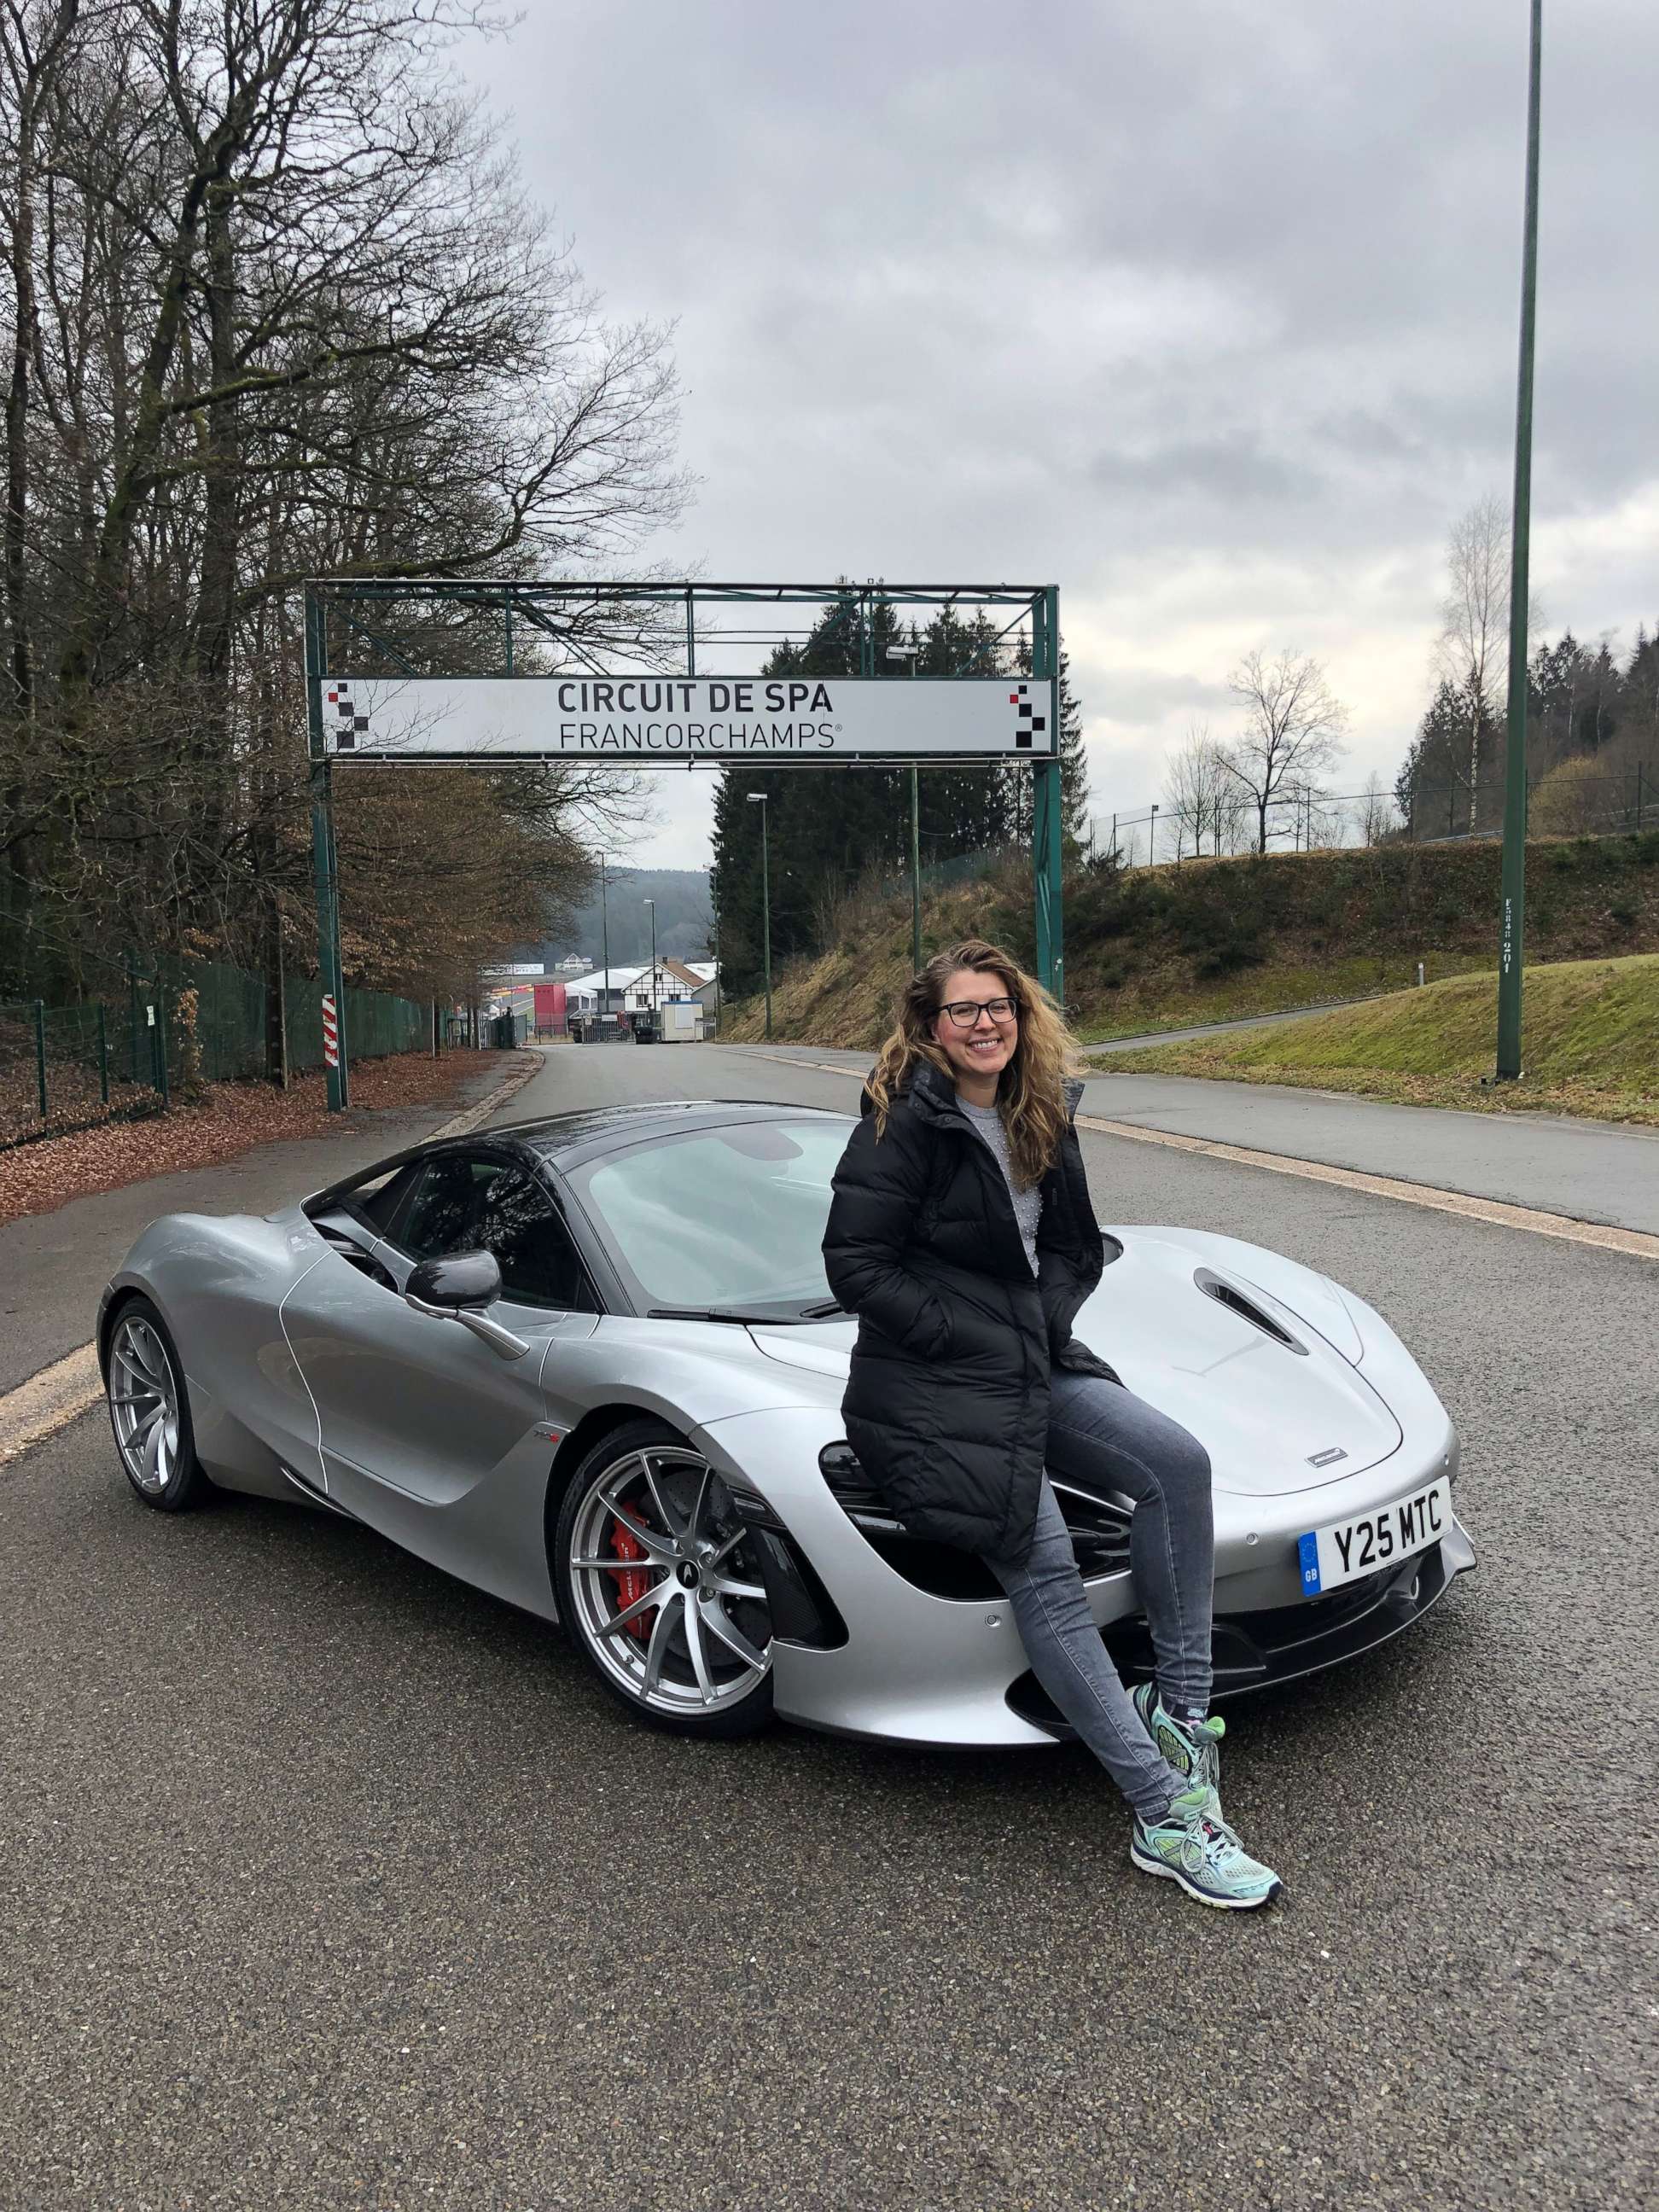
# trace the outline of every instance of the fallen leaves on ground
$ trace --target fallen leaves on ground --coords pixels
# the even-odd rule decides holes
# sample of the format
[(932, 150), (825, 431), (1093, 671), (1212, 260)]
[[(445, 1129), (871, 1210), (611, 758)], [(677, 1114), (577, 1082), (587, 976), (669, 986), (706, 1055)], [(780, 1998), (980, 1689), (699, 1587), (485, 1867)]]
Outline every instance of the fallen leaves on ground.
[(321, 1072), (300, 1076), (286, 1091), (258, 1082), (210, 1085), (200, 1102), (139, 1120), (118, 1121), (0, 1151), (0, 1223), (53, 1210), (74, 1199), (123, 1187), (156, 1176), (217, 1164), (264, 1144), (362, 1129), (374, 1116), (460, 1102), (464, 1086), (484, 1072), (500, 1079), (534, 1061), (523, 1053), (453, 1051), (437, 1057), (416, 1054), (354, 1063), (351, 1073), (352, 1107), (342, 1115), (327, 1113), (325, 1078)]

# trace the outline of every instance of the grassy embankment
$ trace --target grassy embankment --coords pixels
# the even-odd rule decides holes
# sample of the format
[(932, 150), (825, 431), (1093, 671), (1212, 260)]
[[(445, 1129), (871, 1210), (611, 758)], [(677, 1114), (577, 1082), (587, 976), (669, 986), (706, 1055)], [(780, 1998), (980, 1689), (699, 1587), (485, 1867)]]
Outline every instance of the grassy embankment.
[(1526, 975), (1522, 1079), (1499, 1086), (1490, 1082), (1495, 1036), (1497, 980), (1494, 973), (1462, 976), (1273, 1028), (1156, 1048), (1114, 1062), (1114, 1071), (1131, 1074), (1164, 1073), (1352, 1091), (1408, 1103), (1487, 1110), (1543, 1110), (1659, 1125), (1659, 955), (1530, 967)]
[[(1108, 878), (1083, 873), (1068, 883), (1066, 900), (1066, 991), (1075, 1027), (1085, 1043), (1398, 990), (1413, 982), (1419, 960), (1430, 981), (1491, 969), (1495, 956), (1500, 852), (1495, 841), (1463, 844), (1205, 860)], [(1607, 959), (1659, 950), (1659, 831), (1631, 836), (1535, 841), (1528, 848), (1528, 958), (1537, 963)], [(910, 971), (909, 897), (902, 891), (849, 901), (834, 951), (781, 966), (775, 980), (774, 1036), (780, 1040), (872, 1048), (885, 1032), (896, 996)], [(977, 932), (1005, 944), (1029, 965), (1034, 959), (1029, 868), (1015, 862), (986, 878), (929, 896), (924, 909), (924, 951)], [(724, 1036), (733, 1042), (758, 1042), (763, 1033), (762, 1000), (726, 1001)]]

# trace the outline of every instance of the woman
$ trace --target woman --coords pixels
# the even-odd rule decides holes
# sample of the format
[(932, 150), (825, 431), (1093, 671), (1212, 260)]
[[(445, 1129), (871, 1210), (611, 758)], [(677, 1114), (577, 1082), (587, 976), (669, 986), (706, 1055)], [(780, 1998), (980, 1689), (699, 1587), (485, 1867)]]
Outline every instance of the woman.
[[(1207, 1904), (1238, 1909), (1262, 1905), (1281, 1893), (1278, 1876), (1250, 1858), (1222, 1816), (1218, 1791), (1220, 1719), (1208, 1717), (1213, 1537), (1209, 1460), (1194, 1437), (1124, 1388), (1110, 1367), (1071, 1335), (1071, 1322), (1102, 1275), (1104, 1251), (1072, 1120), (1080, 1092), (1066, 1028), (1042, 988), (997, 947), (974, 939), (938, 954), (905, 988), (895, 1028), (866, 1085), (862, 1117), (837, 1168), (823, 1249), (830, 1289), (860, 1322), (844, 1406), (848, 1443), (909, 1528), (981, 1555), (1005, 1589), (1036, 1678), (1130, 1801), (1133, 1863)], [(1158, 1680), (1126, 1693), (1091, 1619), (1072, 1546), (1046, 1467), (1132, 1497), (1131, 1563), (1156, 1653)]]

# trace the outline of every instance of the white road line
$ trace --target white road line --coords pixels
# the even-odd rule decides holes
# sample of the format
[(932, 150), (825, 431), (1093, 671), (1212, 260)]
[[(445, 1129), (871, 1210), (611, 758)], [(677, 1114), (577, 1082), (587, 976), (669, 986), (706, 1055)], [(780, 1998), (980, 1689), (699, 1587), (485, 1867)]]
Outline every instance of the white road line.
[[(88, 1341), (0, 1398), (0, 1467), (7, 1464), (51, 1437), (100, 1401), (104, 1392), (94, 1343)], [(508, 1078), (483, 1100), (438, 1127), (425, 1142), (467, 1133), (482, 1124), (539, 1072), (538, 1065)]]
[(0, 1399), (0, 1465), (4, 1465), (65, 1426), (99, 1401), (104, 1393), (94, 1346), (88, 1343), (30, 1377), (28, 1381)]
[[(1079, 1128), (1358, 1191), (1364, 1194), (1597, 1249), (1659, 1262), (1659, 1236), (1578, 1219), (1571, 1217), (1322, 1163), (1079, 1113), (1076, 1118)], [(785, 1065), (813, 1067), (861, 1082), (863, 1071), (830, 1063), (804, 1060), (750, 1047), (750, 1053)]]

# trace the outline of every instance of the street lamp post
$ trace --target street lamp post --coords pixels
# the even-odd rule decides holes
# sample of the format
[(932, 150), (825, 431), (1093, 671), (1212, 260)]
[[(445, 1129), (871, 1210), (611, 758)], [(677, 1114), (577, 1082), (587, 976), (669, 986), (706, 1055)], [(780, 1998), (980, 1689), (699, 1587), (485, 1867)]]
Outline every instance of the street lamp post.
[(1523, 928), (1527, 809), (1526, 763), (1527, 661), (1530, 487), (1536, 276), (1542, 0), (1531, 0), (1529, 70), (1522, 294), (1514, 462), (1504, 810), (1501, 871), (1500, 957), (1496, 1073), (1498, 1081), (1518, 1079), (1522, 1071)]
[[(920, 868), (919, 776), (918, 763), (913, 759), (909, 764), (910, 830), (912, 896), (913, 970), (919, 973), (922, 964)], [(884, 653), (888, 659), (908, 660), (910, 678), (915, 676), (920, 648), (916, 643), (888, 646)]]
[(600, 1030), (603, 1032), (607, 999), (610, 987), (608, 936), (608, 908), (605, 855), (602, 853), (599, 857), (601, 880), (602, 923), (602, 961), (601, 982), (598, 996), (598, 1009)]
[(722, 1022), (720, 928), (718, 897), (714, 884), (714, 871), (710, 867), (710, 889), (714, 925), (714, 944), (716, 1032), (717, 1036)]
[(763, 954), (765, 983), (765, 1037), (769, 1042), (772, 1037), (772, 977), (769, 923), (769, 879), (767, 801), (769, 794), (763, 792), (750, 792), (746, 794), (748, 803), (758, 803), (762, 808), (763, 897)]
[(655, 899), (647, 897), (642, 902), (650, 909), (651, 923), (652, 970), (652, 1001), (653, 1036), (660, 1036), (659, 975), (658, 972), (654, 909)]

